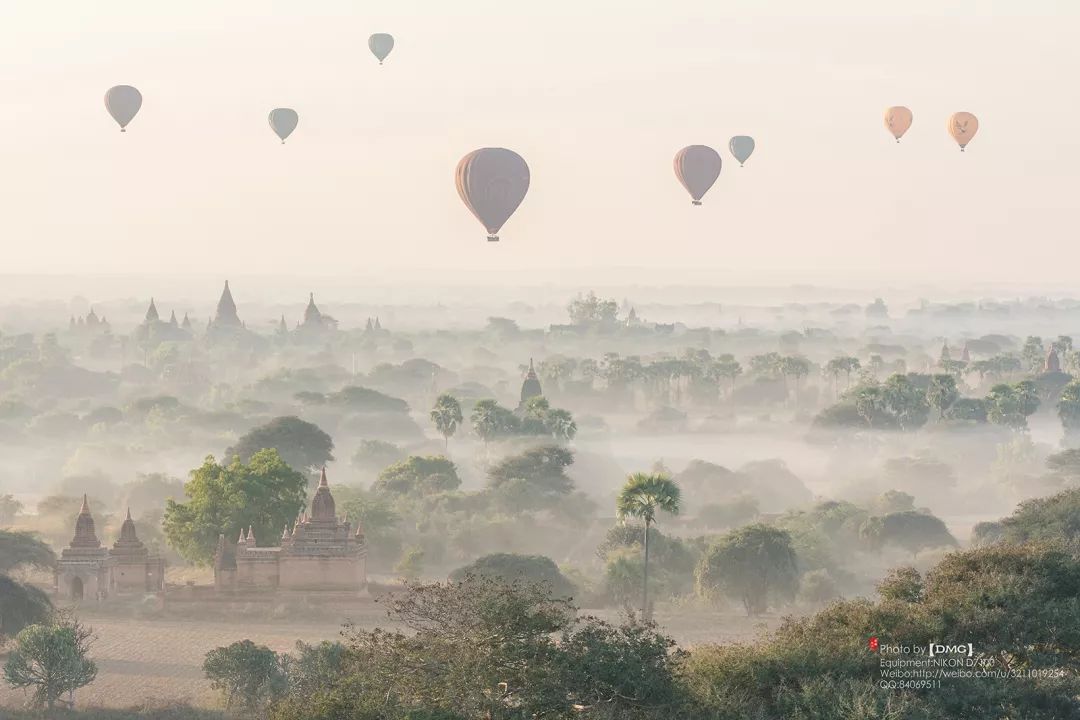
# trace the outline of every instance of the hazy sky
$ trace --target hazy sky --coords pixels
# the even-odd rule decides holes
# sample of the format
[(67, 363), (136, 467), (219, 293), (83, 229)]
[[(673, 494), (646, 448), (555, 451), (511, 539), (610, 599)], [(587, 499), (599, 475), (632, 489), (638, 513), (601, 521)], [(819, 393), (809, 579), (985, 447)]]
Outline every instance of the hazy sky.
[[(1080, 14), (1077, 2), (982, 0), (975, 2), (843, 0), (537, 0), (182, 0), (1, 0), (0, 7), (0, 234), (4, 272), (354, 275), (384, 282), (414, 263), (429, 277), (536, 272), (538, 282), (595, 267), (651, 267), (669, 280), (688, 267), (697, 281), (779, 282), (860, 279), (1060, 281), (1076, 276), (1078, 225)], [(532, 169), (531, 191), (495, 246), (455, 195), (452, 170), (465, 152), (495, 144), (523, 154)], [(694, 208), (671, 170), (673, 153), (694, 142), (723, 149), (725, 169), (701, 208)], [(123, 135), (103, 108), (104, 90), (115, 84), (134, 84), (144, 93), (144, 108)], [(980, 133), (962, 155), (944, 129), (956, 109), (978, 114)], [(894, 103), (911, 107), (915, 124), (898, 147), (882, 128), (882, 111)], [(279, 105), (299, 111), (300, 126), (284, 147), (273, 136), (265, 116)], [(745, 169), (729, 158), (726, 141), (734, 134), (753, 134), (759, 147)], [(381, 69), (366, 49), (367, 36), (378, 31), (394, 33), (398, 46)]]

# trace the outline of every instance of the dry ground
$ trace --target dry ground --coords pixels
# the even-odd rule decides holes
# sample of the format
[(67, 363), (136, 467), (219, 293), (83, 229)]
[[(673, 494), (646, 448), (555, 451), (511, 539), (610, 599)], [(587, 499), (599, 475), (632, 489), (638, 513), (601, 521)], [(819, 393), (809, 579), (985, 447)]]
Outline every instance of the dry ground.
[[(203, 620), (151, 619), (132, 619), (85, 611), (79, 616), (93, 628), (97, 639), (91, 654), (99, 666), (99, 675), (94, 683), (78, 692), (76, 699), (79, 706), (126, 707), (144, 703), (186, 702), (201, 706), (216, 706), (217, 698), (202, 675), (201, 666), (205, 654), (213, 648), (246, 638), (280, 651), (291, 650), (298, 639), (310, 642), (338, 639), (343, 618), (331, 617), (276, 621), (219, 618)], [(683, 645), (744, 640), (752, 638), (764, 623), (733, 614), (718, 614), (658, 609), (657, 620)], [(386, 624), (382, 606), (368, 602), (350, 618), (359, 626), (372, 627)], [(24, 704), (24, 694), (0, 683), (0, 707), (16, 708)], [(613, 620), (617, 614), (610, 611), (597, 611), (592, 613)], [(778, 618), (770, 617), (764, 621), (774, 627)]]

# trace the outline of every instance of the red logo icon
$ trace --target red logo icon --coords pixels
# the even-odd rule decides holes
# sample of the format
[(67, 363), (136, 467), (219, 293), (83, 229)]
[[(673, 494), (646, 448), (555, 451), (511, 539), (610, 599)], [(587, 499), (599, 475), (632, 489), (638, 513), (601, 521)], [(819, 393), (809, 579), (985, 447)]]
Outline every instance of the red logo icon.
[(869, 649), (874, 652), (878, 651), (879, 647), (879, 642), (877, 637), (870, 637), (868, 643)]

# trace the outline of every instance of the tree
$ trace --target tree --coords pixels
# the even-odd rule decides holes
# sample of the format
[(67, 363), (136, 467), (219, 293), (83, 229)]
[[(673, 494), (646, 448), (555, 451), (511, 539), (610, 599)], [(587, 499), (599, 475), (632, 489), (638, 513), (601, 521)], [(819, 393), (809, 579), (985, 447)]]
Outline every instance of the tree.
[(304, 472), (321, 467), (334, 459), (332, 453), (334, 445), (331, 437), (315, 425), (294, 416), (277, 417), (266, 424), (254, 428), (239, 439), (236, 444), (225, 451), (225, 459), (230, 462), (235, 456), (245, 463), (260, 450), (273, 449), (291, 467)]
[(55, 552), (45, 543), (30, 532), (9, 530), (0, 530), (0, 574), (7, 574), (21, 566), (30, 566), (41, 569), (52, 569), (56, 560)]
[(723, 354), (715, 358), (710, 369), (710, 374), (717, 379), (726, 379), (729, 383), (729, 396), (734, 392), (735, 382), (738, 377), (742, 372), (741, 364), (730, 354)]
[(754, 524), (730, 532), (706, 550), (700, 561), (696, 574), (697, 592), (704, 597), (714, 597), (719, 594), (741, 601), (748, 615), (764, 613), (774, 600), (792, 598), (798, 585), (797, 561), (791, 537), (786, 531), (761, 524)]
[(921, 390), (912, 381), (911, 376), (897, 373), (892, 375), (887, 379), (882, 388), (882, 399), (885, 407), (895, 419), (901, 430), (911, 430), (919, 428), (926, 422), (929, 408), (926, 392)]
[(1062, 540), (1066, 542), (1073, 542), (1080, 539), (1080, 488), (1072, 488), (1049, 497), (1026, 500), (1020, 504), (1014, 513), (1001, 521), (1001, 537), (1008, 542), (1015, 543)]
[(380, 440), (361, 440), (351, 460), (352, 466), (363, 471), (377, 473), (388, 466), (405, 459), (408, 454), (403, 448), (393, 443)]
[(306, 698), (329, 686), (341, 676), (346, 658), (347, 648), (340, 642), (323, 641), (316, 644), (308, 644), (298, 640), (295, 646), (295, 654), (278, 656), (288, 680), (289, 694), (298, 698)]
[(879, 297), (874, 300), (874, 302), (866, 306), (865, 311), (866, 318), (879, 319), (888, 319), (888, 309), (882, 298)]
[(22, 503), (15, 499), (13, 495), (9, 494), (0, 495), (0, 525), (10, 525), (18, 514), (22, 511), (23, 507)]
[(595, 292), (591, 291), (585, 295), (580, 294), (570, 302), (567, 309), (571, 322), (576, 325), (587, 325), (591, 324), (612, 325), (617, 321), (618, 305), (615, 300), (598, 298)]
[(507, 553), (496, 553), (481, 557), (469, 564), (453, 571), (449, 578), (454, 581), (463, 581), (467, 577), (472, 576), (493, 578), (508, 584), (519, 582), (538, 583), (546, 586), (555, 598), (571, 599), (576, 591), (574, 584), (564, 576), (555, 563), (548, 557), (537, 555), (523, 555)]
[[(1080, 633), (1080, 615), (1074, 611), (1080, 580), (1080, 564), (1074, 552), (1048, 545), (999, 546), (949, 553), (924, 579), (911, 569), (878, 601), (862, 598), (835, 603), (811, 617), (790, 619), (756, 644), (699, 646), (684, 660), (682, 678), (695, 717), (766, 718), (864, 718), (883, 719), (1024, 718), (1028, 720), (1054, 720), (1074, 714), (1080, 687), (1080, 660), (1075, 651)], [(879, 637), (882, 645), (922, 646), (958, 635), (975, 648), (976, 657), (1013, 678), (1004, 684), (997, 673), (976, 674), (938, 694), (917, 688), (882, 691), (878, 688), (883, 653), (868, 650), (868, 638)], [(1046, 683), (1043, 671), (1053, 668), (1057, 681)]]
[(192, 471), (184, 490), (188, 502), (167, 501), (163, 524), (167, 542), (191, 563), (207, 565), (213, 560), (220, 533), (230, 541), (244, 529), (253, 528), (259, 541), (265, 545), (279, 538), (283, 528), (293, 523), (304, 506), (307, 482), (304, 476), (287, 465), (274, 449), (264, 449), (255, 453), (245, 465), (236, 456), (229, 466), (218, 465), (213, 456), (208, 456), (202, 466)]
[(1074, 439), (1080, 432), (1080, 380), (1073, 380), (1066, 385), (1057, 404), (1057, 412), (1067, 437)]
[(905, 566), (890, 570), (887, 574), (876, 586), (878, 593), (882, 599), (907, 603), (915, 603), (923, 600), (925, 588), (921, 575), (914, 567)]
[(849, 388), (851, 383), (851, 373), (860, 370), (860, 362), (857, 358), (849, 356), (839, 356), (830, 360), (826, 365), (826, 370), (834, 379), (834, 387), (840, 374), (845, 374), (845, 389)]
[(657, 509), (674, 515), (679, 513), (681, 496), (679, 486), (665, 474), (635, 473), (628, 478), (617, 499), (617, 515), (622, 519), (633, 517), (641, 519), (644, 523), (644, 551), (642, 612), (647, 617), (651, 615), (648, 597), (649, 529), (655, 521)]
[(30, 566), (40, 569), (51, 569), (55, 562), (55, 554), (49, 546), (30, 533), (0, 530), (0, 641), (16, 634), (29, 625), (45, 622), (52, 610), (52, 605), (47, 595), (35, 586), (18, 582), (10, 577), (10, 573), (20, 567)]
[(97, 674), (97, 665), (87, 657), (93, 640), (92, 631), (71, 617), (60, 616), (53, 623), (30, 625), (19, 632), (4, 668), (5, 680), (15, 689), (32, 689), (34, 704), (52, 709), (58, 699), (67, 694), (72, 705), (75, 691), (94, 681)]
[(944, 419), (946, 413), (960, 397), (955, 376), (944, 374), (937, 374), (932, 376), (926, 395), (930, 407), (937, 409), (939, 413), (939, 419)]
[(486, 444), (493, 440), (513, 433), (520, 425), (519, 419), (509, 410), (501, 406), (493, 399), (479, 400), (474, 406), (470, 419), (474, 433)]
[(515, 494), (524, 496), (527, 501), (525, 509), (540, 509), (548, 507), (573, 491), (574, 482), (566, 473), (566, 468), (573, 464), (574, 457), (571, 451), (557, 445), (547, 445), (527, 450), (521, 454), (505, 458), (488, 469), (489, 486), (494, 490), (507, 490), (510, 485), (517, 486)]
[(460, 403), (455, 397), (449, 394), (442, 394), (437, 399), (434, 406), (430, 412), (431, 419), (436, 428), (444, 438), (444, 447), (448, 448), (449, 438), (455, 434), (463, 419)]
[(779, 368), (782, 375), (786, 377), (793, 377), (795, 382), (795, 397), (796, 403), (798, 405), (801, 388), (801, 379), (810, 373), (810, 362), (805, 358), (801, 356), (786, 356), (781, 358)]
[(575, 437), (577, 430), (577, 426), (571, 413), (565, 409), (557, 408), (552, 408), (544, 415), (543, 422), (546, 430), (551, 435), (553, 439), (568, 442)]
[(261, 714), (271, 701), (282, 694), (288, 685), (280, 656), (268, 647), (258, 645), (246, 639), (210, 651), (204, 659), (203, 670), (212, 687), (224, 695), (226, 709), (230, 711), (237, 702), (243, 711), (253, 716)]
[(1035, 373), (1040, 372), (1043, 367), (1045, 358), (1045, 354), (1042, 338), (1035, 336), (1028, 336), (1021, 351), (1021, 357), (1025, 368), (1028, 372)]
[(945, 525), (939, 518), (923, 512), (913, 510), (892, 513), (869, 518), (860, 529), (860, 534), (872, 547), (880, 548), (886, 545), (898, 546), (912, 553), (912, 557), (917, 557), (918, 552), (928, 548), (955, 547), (957, 544)]
[(48, 596), (41, 590), (33, 585), (20, 583), (5, 575), (0, 574), (0, 641), (10, 638), (28, 626), (46, 621), (52, 612), (53, 608)]
[(983, 398), (970, 398), (960, 397), (955, 400), (947, 412), (947, 419), (968, 423), (974, 423), (978, 424), (987, 422), (988, 418), (987, 405)]
[(1018, 431), (1027, 429), (1027, 418), (1037, 410), (1040, 401), (1034, 383), (1028, 379), (1011, 385), (1003, 383), (993, 386), (985, 400), (988, 420), (992, 423)]
[(403, 720), (438, 720), (540, 718), (625, 718), (631, 720), (666, 717), (680, 705), (677, 668), (684, 656), (654, 625), (631, 620), (615, 626), (592, 617), (579, 616), (569, 600), (555, 597), (544, 585), (518, 581), (509, 584), (493, 577), (468, 576), (459, 582), (412, 584), (385, 600), (389, 619), (399, 631), (347, 628), (342, 673), (312, 696), (290, 699), (274, 709), (275, 720), (350, 718), (391, 718)]
[(404, 579), (415, 582), (419, 579), (423, 570), (425, 554), (422, 548), (417, 545), (407, 548), (394, 568), (395, 572)]
[(371, 489), (378, 494), (421, 496), (457, 489), (461, 483), (455, 464), (443, 456), (411, 456), (405, 460), (388, 467), (381, 472)]

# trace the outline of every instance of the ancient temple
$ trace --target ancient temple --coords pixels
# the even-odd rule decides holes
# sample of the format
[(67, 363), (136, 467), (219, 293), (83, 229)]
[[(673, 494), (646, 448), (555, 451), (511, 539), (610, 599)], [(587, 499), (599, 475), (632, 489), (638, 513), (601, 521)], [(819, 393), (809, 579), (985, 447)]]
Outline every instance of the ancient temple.
[(110, 551), (104, 548), (96, 536), (95, 524), (89, 508), (88, 497), (84, 495), (82, 506), (76, 520), (75, 535), (67, 548), (63, 549), (55, 570), (55, 593), (64, 599), (76, 601), (87, 599), (103, 600), (113, 594), (155, 592), (163, 589), (165, 564), (163, 559), (151, 553), (137, 537), (135, 526), (129, 512), (121, 530), (121, 536)]
[(112, 588), (116, 593), (135, 592), (156, 592), (164, 587), (165, 560), (153, 553), (137, 537), (136, 528), (129, 509), (126, 518), (121, 527), (120, 537), (109, 552), (113, 561), (112, 574)]
[(521, 389), (519, 408), (523, 408), (530, 399), (534, 397), (542, 397), (543, 393), (542, 388), (534, 368), (533, 361), (530, 357), (529, 367)]
[(133, 331), (133, 336), (139, 343), (152, 345), (160, 342), (173, 341), (181, 341), (190, 339), (191, 335), (188, 329), (181, 328), (173, 310), (168, 321), (162, 321), (154, 299), (152, 296), (144, 317), (144, 321)]
[(232, 296), (228, 281), (226, 280), (223, 290), (217, 305), (215, 316), (211, 326), (218, 328), (237, 328), (242, 327), (242, 323), (238, 316), (236, 305)]
[(337, 321), (330, 316), (320, 311), (314, 300), (314, 293), (309, 294), (309, 301), (305, 309), (303, 322), (298, 324), (296, 330), (303, 336), (322, 335), (337, 329)]
[(1055, 347), (1051, 345), (1045, 360), (1043, 369), (1045, 373), (1061, 373), (1061, 368), (1060, 359)]
[(228, 543), (223, 535), (219, 537), (218, 551), (215, 560), (215, 586), (221, 591), (253, 589), (303, 591), (338, 591), (359, 592), (366, 587), (366, 542), (359, 524), (354, 533), (348, 520), (337, 516), (335, 503), (323, 468), (319, 484), (311, 504), (311, 514), (302, 513), (293, 525), (284, 529), (278, 547), (259, 547), (252, 529), (242, 530), (235, 546)]

